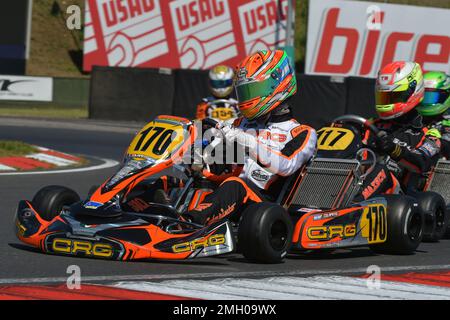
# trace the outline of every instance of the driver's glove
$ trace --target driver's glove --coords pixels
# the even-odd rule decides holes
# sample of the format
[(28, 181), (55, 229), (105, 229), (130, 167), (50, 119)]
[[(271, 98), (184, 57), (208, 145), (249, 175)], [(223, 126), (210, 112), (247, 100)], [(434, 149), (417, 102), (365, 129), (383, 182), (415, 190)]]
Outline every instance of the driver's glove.
[(378, 149), (382, 152), (389, 155), (396, 149), (397, 145), (394, 141), (395, 138), (391, 135), (390, 135), (383, 131), (382, 130), (378, 136), (377, 143), (377, 145)]
[(229, 144), (231, 144), (235, 142), (237, 138), (238, 135), (242, 133), (242, 131), (241, 130), (231, 126), (226, 126), (221, 129), (223, 134), (224, 134), (225, 141)]
[(227, 143), (231, 144), (235, 142), (235, 141), (240, 145), (243, 147), (246, 147), (250, 149), (256, 149), (257, 143), (257, 139), (254, 135), (247, 133), (240, 129), (231, 127), (226, 127), (222, 129), (224, 133)]

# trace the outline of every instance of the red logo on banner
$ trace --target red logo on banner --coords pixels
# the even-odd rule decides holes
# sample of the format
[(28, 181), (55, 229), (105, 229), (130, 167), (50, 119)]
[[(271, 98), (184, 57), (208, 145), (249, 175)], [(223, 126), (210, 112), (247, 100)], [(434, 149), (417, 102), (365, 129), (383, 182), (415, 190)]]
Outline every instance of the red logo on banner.
[[(432, 70), (448, 70), (450, 63), (450, 32), (443, 26), (450, 16), (450, 10), (385, 4), (366, 4), (356, 1), (346, 4), (338, 0), (320, 1), (311, 1), (312, 5), (310, 9), (313, 14), (309, 22), (309, 29), (307, 55), (309, 57), (306, 69), (308, 73), (317, 74), (351, 75), (355, 76), (376, 77), (379, 69), (383, 66), (395, 60), (410, 60), (418, 62), (425, 71)], [(420, 19), (428, 22), (424, 24), (413, 24), (410, 22)]]
[[(259, 50), (276, 47), (285, 46), (286, 34), (286, 25), (288, 4), (288, 0), (277, 1), (267, 0), (253, 1), (245, 5), (239, 6), (239, 14), (241, 26), (247, 54), (249, 54)], [(281, 7), (277, 6), (281, 2)]]
[(260, 49), (267, 49), (285, 45), (286, 32), (285, 28), (288, 0), (128, 0), (87, 0), (85, 25), (84, 70), (90, 71), (93, 65), (108, 66), (155, 67), (206, 69), (222, 63), (233, 65), (237, 63), (250, 53)]
[(218, 64), (226, 60), (234, 58), (238, 55), (230, 12), (227, 0), (181, 0), (173, 1), (170, 5), (171, 13), (179, 55), (180, 68), (206, 69)]

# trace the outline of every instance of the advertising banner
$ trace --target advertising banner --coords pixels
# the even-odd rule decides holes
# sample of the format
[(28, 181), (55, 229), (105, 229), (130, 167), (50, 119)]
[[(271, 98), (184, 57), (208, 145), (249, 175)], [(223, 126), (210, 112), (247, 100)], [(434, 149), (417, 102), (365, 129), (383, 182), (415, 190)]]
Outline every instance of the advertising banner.
[[(93, 65), (108, 66), (198, 69), (207, 69), (222, 63), (232, 65), (237, 63), (249, 54), (261, 49), (272, 49), (286, 46), (288, 11), (288, 1), (292, 1), (294, 9), (296, 0), (91, 0), (87, 0), (85, 19), (84, 70), (90, 71)], [(295, 9), (290, 12), (293, 22), (295, 15)]]
[(0, 100), (29, 101), (37, 101), (50, 102), (53, 98), (53, 79), (45, 77), (30, 77), (20, 76), (0, 75)]
[(439, 71), (450, 72), (450, 10), (435, 8), (387, 4), (371, 2), (332, 0), (310, 0), (308, 30), (306, 69), (306, 74), (313, 74), (347, 76), (357, 76), (374, 78), (381, 67), (393, 61), (400, 60), (416, 61), (421, 64), (425, 71)]

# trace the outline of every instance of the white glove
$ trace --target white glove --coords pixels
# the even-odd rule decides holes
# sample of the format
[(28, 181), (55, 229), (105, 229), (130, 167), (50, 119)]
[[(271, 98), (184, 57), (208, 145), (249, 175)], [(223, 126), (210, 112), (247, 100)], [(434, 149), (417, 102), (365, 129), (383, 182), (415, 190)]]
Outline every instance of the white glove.
[(231, 144), (235, 142), (238, 136), (243, 133), (242, 130), (229, 126), (222, 128), (222, 131), (224, 135), (224, 137), (227, 143)]
[(240, 132), (236, 139), (238, 144), (244, 147), (247, 147), (252, 150), (256, 149), (257, 145), (257, 140), (256, 136), (253, 135), (245, 132)]

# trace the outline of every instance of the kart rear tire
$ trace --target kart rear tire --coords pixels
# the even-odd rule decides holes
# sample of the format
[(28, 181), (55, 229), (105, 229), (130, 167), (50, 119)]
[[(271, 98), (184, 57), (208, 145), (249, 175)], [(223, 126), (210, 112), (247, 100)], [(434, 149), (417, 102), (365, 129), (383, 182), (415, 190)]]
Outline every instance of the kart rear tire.
[(70, 205), (80, 201), (79, 195), (74, 191), (66, 187), (62, 186), (53, 185), (51, 186), (47, 186), (39, 190), (34, 197), (32, 201), (33, 208), (37, 211), (40, 217), (47, 221), (50, 221), (60, 214), (61, 211), (64, 206)]
[(289, 216), (284, 208), (275, 204), (264, 202), (250, 205), (243, 211), (238, 230), (238, 245), (241, 252), (245, 258), (251, 261), (270, 264), (281, 263), (286, 255), (292, 240), (293, 226)]
[(383, 197), (387, 200), (387, 240), (383, 243), (370, 245), (370, 249), (376, 253), (406, 255), (413, 254), (421, 243), (423, 235), (424, 217), (423, 213), (419, 208), (415, 199), (409, 196), (393, 195)]
[(433, 192), (425, 192), (417, 194), (416, 198), (419, 204), (419, 208), (423, 211), (425, 219), (423, 242), (437, 242), (442, 239), (445, 235), (448, 227), (449, 221), (449, 216), (447, 210), (445, 201), (441, 195), (437, 193)]

